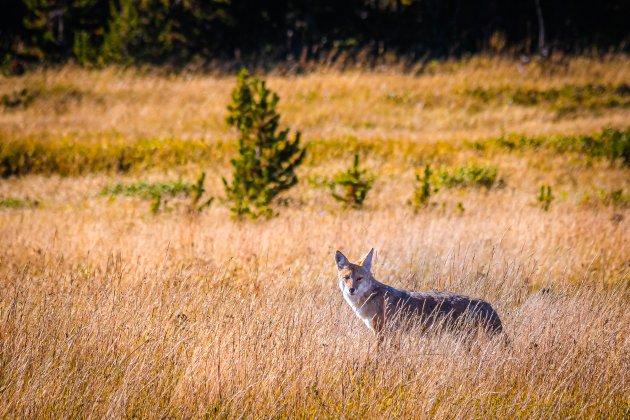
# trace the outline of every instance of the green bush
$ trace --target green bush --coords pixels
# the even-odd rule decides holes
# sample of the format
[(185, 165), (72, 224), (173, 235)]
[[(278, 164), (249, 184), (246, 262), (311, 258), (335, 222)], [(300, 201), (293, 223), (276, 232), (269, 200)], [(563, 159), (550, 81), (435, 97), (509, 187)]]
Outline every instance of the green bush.
[(268, 89), (264, 81), (248, 75), (247, 71), (243, 69), (238, 74), (236, 86), (232, 92), (232, 101), (228, 108), (227, 123), (237, 128), (240, 134), (238, 140), (238, 156), (230, 161), (234, 171), (231, 184), (224, 177), (223, 181), (228, 201), (231, 203), (231, 210), (236, 217), (248, 216), (253, 218), (272, 216), (271, 203), (280, 193), (294, 186), (298, 180), (294, 170), (303, 162), (305, 150), (300, 147), (300, 133), (296, 132), (293, 139), (289, 139), (289, 129), (279, 130), (280, 115), (276, 110), (279, 99), (277, 95)]
[(536, 198), (538, 203), (544, 211), (548, 211), (554, 198), (551, 186), (547, 185), (541, 185), (540, 190)]
[(541, 136), (511, 135), (503, 135), (496, 138), (468, 143), (469, 147), (481, 151), (491, 148), (497, 148), (511, 150), (531, 150), (546, 149), (561, 153), (575, 153), (594, 158), (605, 158), (613, 163), (620, 159), (625, 166), (630, 166), (630, 126), (624, 130), (609, 128), (604, 129), (601, 133), (590, 135), (573, 135), (569, 136), (563, 135)]
[(605, 191), (600, 191), (600, 195), (603, 202), (609, 205), (620, 208), (625, 208), (630, 207), (630, 194), (625, 193), (623, 189), (619, 189), (615, 190)]
[(41, 201), (29, 198), (21, 199), (13, 197), (0, 197), (0, 208), (20, 209), (21, 208), (34, 208), (39, 207)]
[(468, 164), (451, 171), (447, 169), (440, 170), (436, 175), (437, 184), (448, 188), (459, 187), (484, 187), (488, 189), (492, 188), (496, 184), (502, 184), (503, 180), (497, 180), (498, 176), (498, 168), (491, 166), (472, 164)]
[(561, 113), (573, 112), (582, 109), (592, 110), (602, 108), (625, 107), (630, 106), (630, 90), (627, 84), (612, 85), (597, 84), (575, 85), (568, 84), (563, 86), (543, 89), (533, 87), (515, 86), (506, 86), (490, 88), (484, 88), (478, 87), (465, 90), (465, 94), (477, 100), (485, 103), (494, 102), (501, 102), (523, 106), (534, 106), (542, 104), (547, 105), (549, 109)]
[(152, 198), (156, 195), (168, 195), (172, 197), (179, 195), (189, 195), (193, 189), (193, 184), (180, 180), (170, 181), (153, 183), (149, 183), (145, 181), (141, 181), (129, 184), (125, 184), (119, 183), (111, 186), (107, 186), (101, 191), (101, 195), (113, 196), (117, 196), (121, 195), (129, 197), (136, 197), (144, 199), (148, 199)]
[(192, 199), (189, 207), (189, 211), (198, 213), (211, 205), (215, 197), (205, 198), (204, 197), (206, 191), (204, 186), (206, 175), (204, 170), (198, 178), (196, 182), (192, 186)]
[(1, 100), (2, 105), (6, 108), (11, 109), (20, 107), (25, 108), (33, 102), (35, 94), (26, 88), (22, 89), (16, 90), (8, 94), (2, 95)]
[(359, 154), (355, 153), (352, 166), (345, 171), (340, 172), (333, 177), (328, 184), (333, 198), (343, 203), (344, 207), (349, 207), (357, 209), (361, 208), (369, 190), (372, 188), (375, 177), (366, 170), (359, 168)]
[(429, 163), (424, 167), (423, 176), (421, 177), (419, 173), (416, 173), (416, 177), (417, 185), (414, 191), (413, 197), (411, 203), (414, 208), (426, 207), (429, 203), (432, 192), (437, 192), (439, 188), (432, 188), (431, 183), (431, 176), (432, 174)]
[(90, 35), (87, 31), (77, 31), (74, 36), (73, 47), (73, 53), (79, 65), (86, 66), (97, 62), (98, 57), (99, 53), (98, 49), (93, 46), (91, 42)]
[(173, 22), (169, 11), (171, 2), (160, 0), (146, 0), (142, 1), (130, 0), (120, 0), (120, 6), (116, 7), (112, 2), (111, 11), (112, 16), (108, 23), (109, 28), (104, 37), (100, 56), (100, 60), (105, 63), (131, 63), (137, 60), (148, 61), (162, 59), (170, 54), (173, 48), (171, 35)]
[(165, 182), (151, 183), (141, 181), (125, 185), (121, 183), (111, 186), (107, 186), (101, 191), (101, 195), (105, 195), (113, 197), (121, 195), (128, 197), (135, 197), (147, 200), (151, 200), (150, 210), (152, 214), (157, 214), (160, 209), (166, 209), (168, 201), (166, 197), (173, 198), (177, 196), (188, 196), (193, 189), (193, 185), (185, 181), (178, 180)]
[(67, 140), (43, 141), (31, 139), (7, 140), (0, 138), (0, 176), (4, 178), (11, 176), (18, 176), (30, 174), (58, 174), (64, 176), (72, 176), (98, 172), (116, 172), (123, 173), (156, 167), (171, 167), (188, 163), (223, 159), (225, 155), (224, 144), (220, 143), (210, 144), (202, 140), (160, 139), (143, 139), (131, 142), (125, 142), (121, 140), (83, 142), (76, 140)]
[(582, 201), (583, 204), (592, 205), (599, 205), (610, 206), (616, 208), (630, 208), (630, 193), (628, 193), (622, 188), (619, 189), (614, 189), (606, 190), (602, 189), (598, 190), (593, 193), (588, 193), (584, 194)]
[(195, 182), (191, 183), (183, 180), (174, 180), (163, 182), (149, 183), (145, 181), (140, 181), (129, 184), (124, 184), (120, 183), (103, 188), (101, 195), (113, 197), (120, 196), (135, 197), (147, 200), (151, 200), (151, 213), (156, 214), (161, 209), (166, 209), (170, 198), (181, 197), (191, 197), (188, 206), (189, 213), (198, 213), (211, 205), (215, 197), (208, 198), (204, 197), (206, 191), (204, 185), (206, 173), (202, 172)]

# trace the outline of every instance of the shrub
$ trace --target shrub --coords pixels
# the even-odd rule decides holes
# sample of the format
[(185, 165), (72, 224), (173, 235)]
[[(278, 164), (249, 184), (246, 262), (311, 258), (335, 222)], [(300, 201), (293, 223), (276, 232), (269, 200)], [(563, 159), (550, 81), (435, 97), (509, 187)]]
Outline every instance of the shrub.
[(205, 191), (204, 184), (206, 175), (203, 171), (194, 183), (181, 180), (152, 183), (141, 181), (126, 185), (121, 183), (111, 186), (107, 186), (101, 191), (101, 195), (107, 195), (112, 197), (122, 195), (129, 197), (136, 197), (147, 200), (151, 200), (151, 213), (156, 214), (161, 209), (168, 209), (168, 198), (183, 197), (191, 197), (188, 206), (189, 213), (198, 213), (211, 205), (215, 197), (204, 198)]
[(598, 205), (611, 206), (617, 208), (630, 208), (630, 194), (625, 192), (623, 188), (620, 189), (614, 189), (608, 190), (600, 189), (593, 193), (586, 193), (582, 200), (583, 204), (592, 205)]
[(161, 182), (153, 183), (149, 183), (145, 181), (141, 181), (126, 185), (121, 183), (111, 186), (107, 186), (101, 191), (101, 195), (117, 196), (122, 195), (129, 197), (138, 197), (144, 199), (152, 198), (156, 195), (168, 195), (174, 197), (178, 195), (188, 195), (193, 189), (193, 185), (185, 181), (179, 180), (174, 181)]
[(600, 195), (603, 202), (609, 205), (616, 207), (625, 208), (630, 207), (630, 194), (626, 194), (623, 189), (616, 189), (618, 190), (604, 191), (600, 191)]
[(91, 42), (90, 35), (87, 31), (77, 31), (74, 36), (73, 48), (73, 52), (78, 64), (84, 66), (90, 65), (97, 61), (98, 53), (98, 49), (93, 46)]
[(293, 140), (289, 139), (289, 128), (278, 131), (280, 116), (276, 109), (279, 100), (278, 96), (267, 88), (265, 82), (255, 77), (250, 77), (244, 68), (238, 75), (236, 88), (232, 91), (232, 102), (228, 107), (227, 123), (237, 128), (240, 133), (238, 140), (238, 157), (231, 160), (233, 176), (231, 185), (224, 177), (223, 181), (228, 200), (231, 204), (231, 210), (236, 217), (249, 216), (253, 218), (272, 215), (271, 204), (278, 194), (294, 186), (298, 180), (294, 170), (303, 162), (305, 150), (300, 147), (300, 133), (296, 132)]
[(223, 159), (225, 154), (224, 144), (220, 143), (211, 144), (201, 140), (187, 140), (167, 138), (142, 139), (131, 142), (125, 142), (119, 139), (99, 142), (83, 142), (76, 140), (60, 139), (48, 141), (42, 141), (31, 138), (14, 140), (2, 138), (0, 134), (0, 177), (17, 176), (31, 174), (58, 174), (64, 176), (72, 176), (98, 172), (116, 172), (123, 173), (155, 167), (170, 167), (193, 162)]
[(152, 214), (157, 214), (159, 210), (167, 208), (168, 200), (165, 200), (165, 197), (188, 196), (193, 189), (192, 184), (181, 180), (172, 181), (153, 183), (149, 183), (141, 181), (126, 185), (120, 183), (113, 186), (107, 186), (101, 191), (101, 195), (117, 196), (122, 195), (129, 197), (136, 197), (147, 200), (151, 200), (150, 210)]
[(600, 136), (598, 146), (603, 150), (597, 151), (606, 157), (614, 163), (617, 159), (621, 159), (624, 165), (630, 167), (630, 127), (623, 131), (610, 128), (604, 129)]
[(4, 94), (1, 98), (1, 102), (4, 107), (9, 109), (21, 107), (25, 108), (29, 106), (34, 99), (35, 94), (26, 88), (14, 91), (9, 94)]
[(465, 90), (465, 94), (483, 103), (498, 102), (523, 106), (534, 106), (542, 104), (546, 105), (553, 111), (563, 114), (583, 109), (592, 110), (603, 108), (626, 107), (630, 106), (630, 91), (627, 84), (622, 83), (618, 85), (589, 84), (583, 85), (573, 85), (569, 84), (559, 87), (546, 88), (505, 86), (490, 88), (484, 88), (478, 87)]
[(416, 177), (417, 183), (411, 203), (413, 207), (418, 208), (425, 207), (429, 204), (430, 198), (432, 192), (436, 192), (439, 190), (436, 188), (432, 191), (430, 178), (432, 174), (429, 163), (424, 168), (424, 169), (422, 178), (419, 173), (416, 173)]
[(39, 200), (29, 198), (21, 199), (13, 197), (0, 197), (0, 208), (20, 209), (21, 208), (34, 208), (39, 207), (40, 203)]
[(439, 184), (447, 188), (460, 187), (484, 187), (488, 189), (492, 188), (496, 183), (503, 184), (502, 180), (497, 181), (498, 171), (496, 167), (483, 165), (469, 164), (458, 168), (452, 172), (446, 169), (440, 170), (436, 175)]
[(352, 166), (345, 171), (340, 172), (333, 177), (329, 182), (329, 186), (333, 198), (343, 203), (344, 207), (351, 207), (356, 209), (361, 208), (368, 192), (372, 187), (375, 177), (365, 169), (359, 169), (359, 154), (355, 153)]
[(552, 202), (554, 198), (551, 186), (547, 185), (541, 185), (540, 190), (537, 196), (537, 200), (539, 204), (544, 211), (548, 211)]
[(211, 205), (214, 200), (214, 196), (204, 200), (204, 195), (206, 191), (204, 185), (206, 174), (204, 170), (198, 178), (194, 185), (192, 185), (192, 193), (193, 193), (189, 209), (190, 212), (198, 213)]
[(484, 150), (490, 147), (495, 147), (510, 150), (529, 150), (548, 149), (560, 153), (576, 153), (595, 158), (604, 158), (613, 163), (620, 159), (625, 166), (630, 166), (630, 127), (623, 130), (610, 128), (606, 128), (600, 133), (589, 135), (560, 135), (546, 136), (504, 135), (497, 138), (469, 143), (469, 147), (479, 150)]
[(170, 8), (170, 2), (159, 0), (146, 0), (141, 2), (132, 0), (120, 0), (119, 7), (111, 6), (111, 18), (108, 23), (109, 27), (103, 38), (103, 44), (100, 53), (100, 60), (105, 63), (116, 63), (129, 64), (137, 60), (144, 60), (149, 61), (162, 59), (172, 53), (173, 47), (171, 32), (173, 23)]

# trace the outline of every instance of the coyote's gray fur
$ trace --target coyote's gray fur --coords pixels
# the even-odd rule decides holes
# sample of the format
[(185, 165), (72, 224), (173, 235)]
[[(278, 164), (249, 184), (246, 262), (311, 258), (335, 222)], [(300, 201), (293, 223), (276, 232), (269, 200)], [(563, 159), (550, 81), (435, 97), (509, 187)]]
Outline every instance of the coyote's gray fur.
[[(421, 327), (425, 328), (437, 323), (443, 323), (444, 326), (457, 328), (474, 326), (483, 328), (492, 334), (502, 332), (502, 323), (497, 313), (488, 302), (444, 291), (406, 291), (383, 284), (375, 279), (372, 273), (373, 248), (359, 263), (353, 264), (338, 250), (335, 255), (335, 260), (338, 270), (338, 281), (344, 297), (356, 314), (377, 336), (380, 343), (385, 327), (389, 329), (420, 322)], [(466, 318), (461, 317), (466, 314)]]

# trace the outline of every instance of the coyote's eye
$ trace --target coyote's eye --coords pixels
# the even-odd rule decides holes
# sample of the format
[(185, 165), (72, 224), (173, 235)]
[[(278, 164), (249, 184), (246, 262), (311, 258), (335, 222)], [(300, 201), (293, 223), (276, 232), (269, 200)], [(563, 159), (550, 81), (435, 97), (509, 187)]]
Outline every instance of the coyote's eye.
[(356, 280), (356, 281), (360, 281), (364, 279), (361, 277), (358, 277)]
[(350, 278), (350, 276), (349, 275), (345, 275), (344, 278), (344, 280), (349, 280)]

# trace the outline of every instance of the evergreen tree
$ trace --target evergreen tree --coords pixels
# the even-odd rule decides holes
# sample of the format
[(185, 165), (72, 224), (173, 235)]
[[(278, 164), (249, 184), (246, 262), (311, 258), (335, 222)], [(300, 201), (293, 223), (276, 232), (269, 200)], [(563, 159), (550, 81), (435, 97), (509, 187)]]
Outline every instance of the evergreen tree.
[(227, 123), (237, 128), (240, 134), (238, 140), (238, 156), (230, 161), (233, 167), (233, 177), (231, 185), (225, 178), (223, 181), (228, 200), (231, 204), (231, 209), (236, 217), (249, 216), (255, 218), (262, 216), (268, 217), (273, 214), (270, 206), (274, 198), (281, 192), (289, 189), (297, 183), (296, 168), (302, 163), (306, 151), (300, 147), (300, 133), (296, 132), (293, 139), (289, 139), (289, 129), (279, 130), (279, 122), (280, 116), (276, 109), (279, 97), (267, 88), (265, 82), (255, 77), (251, 77), (244, 68), (238, 75), (237, 84), (232, 93), (232, 102), (228, 107)]
[(3, 0), (0, 16), (0, 63), (15, 60), (27, 62), (60, 62), (73, 57), (82, 65), (95, 62), (185, 64), (191, 60), (258, 60), (271, 64), (288, 60), (335, 60), (362, 59), (364, 64), (375, 64), (388, 53), (402, 54), (411, 59), (423, 60), (425, 56), (441, 57), (491, 49), (498, 52), (511, 50), (529, 55), (535, 52), (534, 44), (546, 55), (550, 47), (567, 52), (587, 51), (593, 46), (605, 52), (609, 47), (627, 53), (630, 49), (630, 36), (627, 28), (630, 17), (630, 2), (615, 0), (580, 0), (573, 2), (562, 0), (517, 0), (510, 2), (491, 0), (476, 2), (429, 0), (352, 0), (344, 2), (329, 0), (295, 1), (213, 0)]
[(112, 17), (109, 21), (109, 29), (104, 38), (101, 56), (102, 62), (130, 63), (134, 61), (160, 61), (167, 57), (172, 50), (171, 34), (172, 26), (172, 21), (169, 14), (170, 2), (162, 0), (120, 0), (119, 8), (112, 3)]
[(375, 179), (374, 175), (368, 172), (368, 169), (359, 169), (359, 154), (355, 153), (352, 166), (346, 170), (338, 173), (333, 178), (329, 183), (332, 197), (341, 202), (345, 208), (350, 207), (356, 209), (360, 209), (369, 191), (372, 187)]

